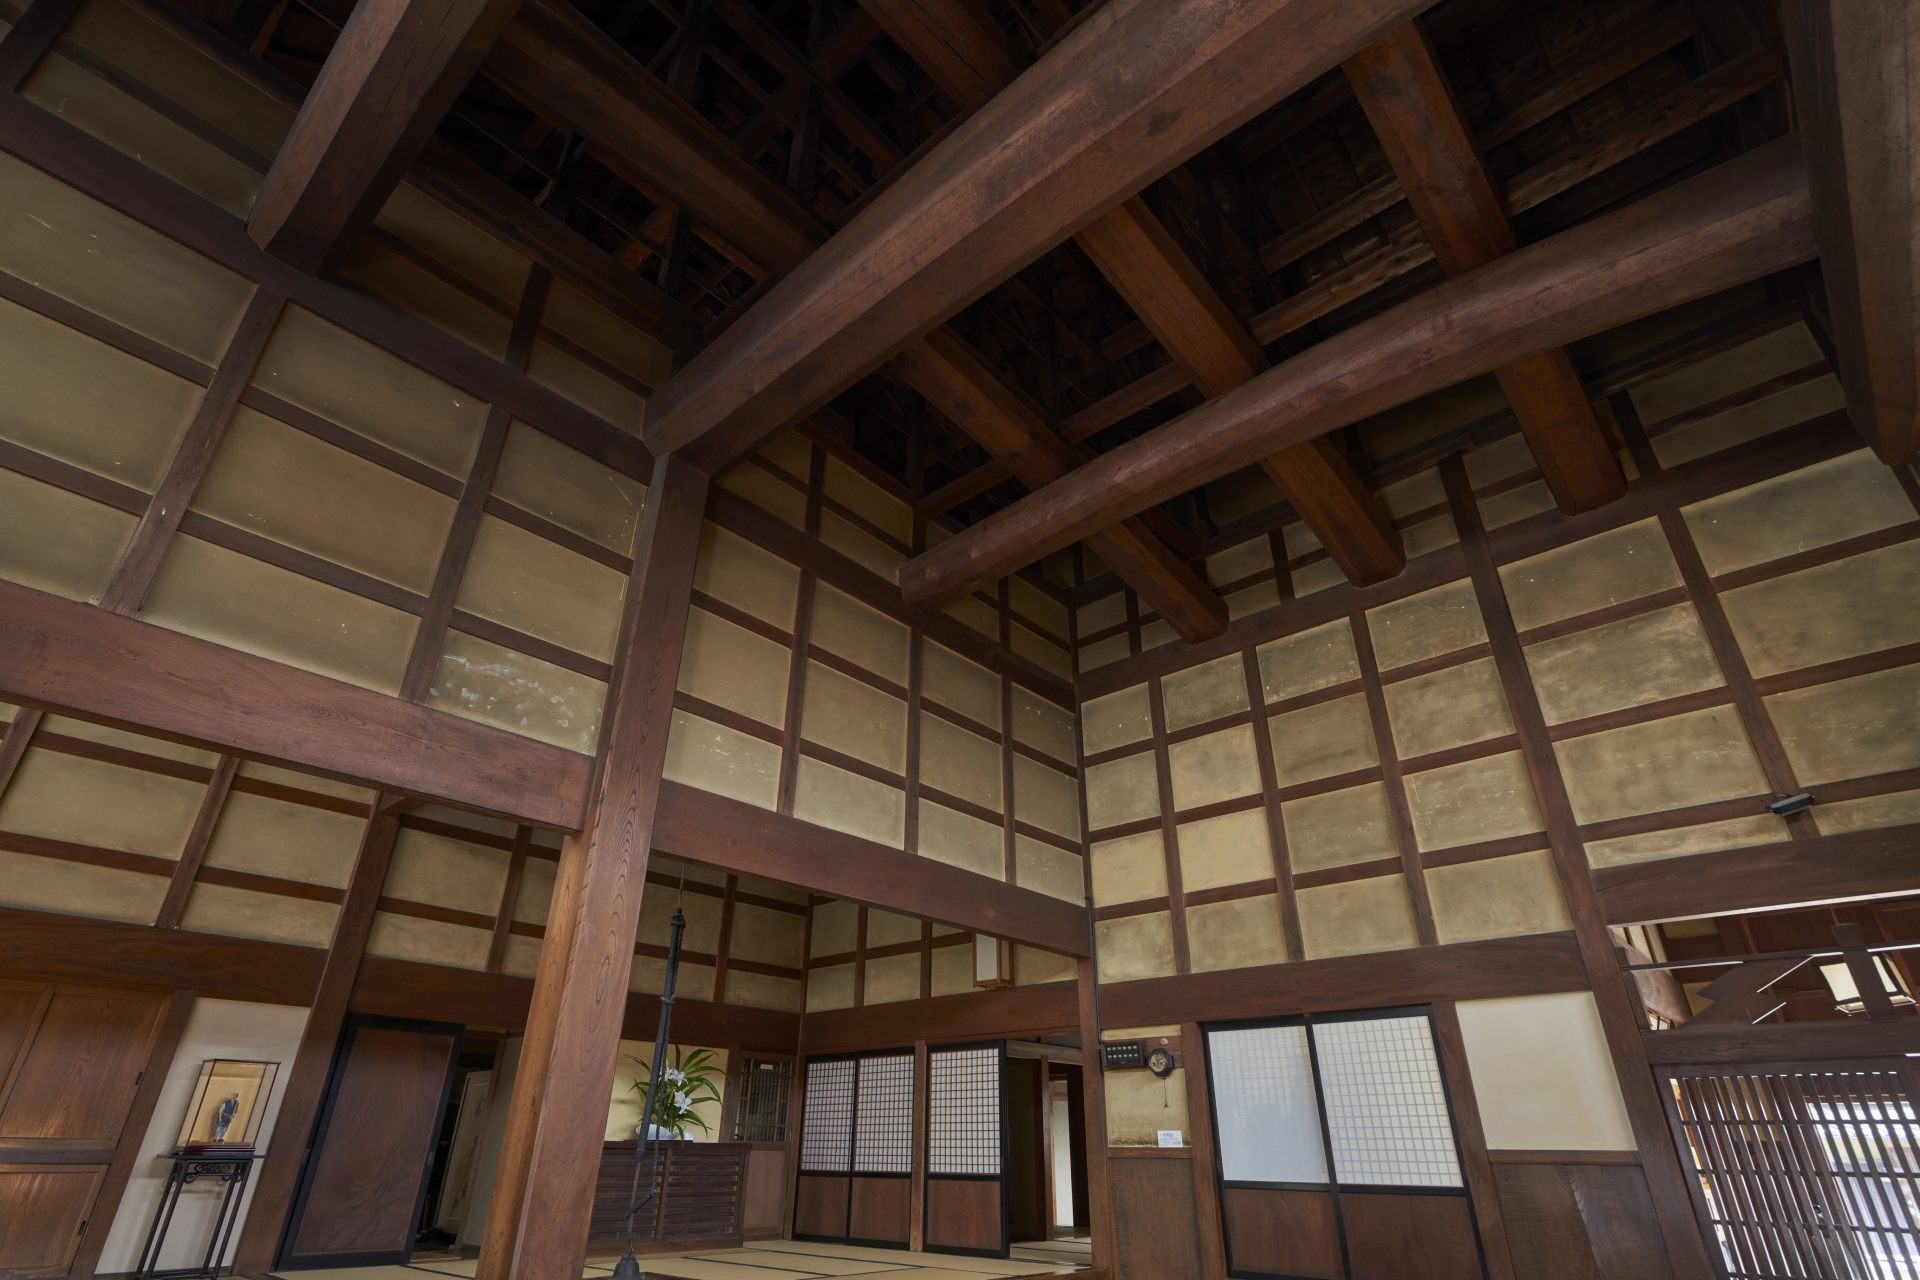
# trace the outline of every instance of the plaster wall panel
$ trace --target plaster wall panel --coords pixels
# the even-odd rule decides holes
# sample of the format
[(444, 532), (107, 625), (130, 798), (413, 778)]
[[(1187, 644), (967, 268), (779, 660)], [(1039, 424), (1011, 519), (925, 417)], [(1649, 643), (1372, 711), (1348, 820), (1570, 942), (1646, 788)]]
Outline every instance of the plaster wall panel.
[(1384, 686), (1383, 692), (1397, 756), (1405, 760), (1461, 745), (1502, 737), (1515, 730), (1499, 675), (1491, 658), (1483, 658)]
[(1757, 678), (1897, 647), (1920, 639), (1920, 617), (1914, 606), (1920, 599), (1920, 541), (1909, 541), (1726, 592), (1721, 600), (1744, 657)]
[(1000, 728), (1000, 697), (999, 678), (985, 668), (930, 640), (922, 640), (921, 689), (923, 696), (991, 728)]
[[(690, 610), (676, 689), (774, 727), (784, 726), (791, 654), (787, 647), (694, 605)], [(833, 701), (836, 691), (819, 695), (822, 706)], [(811, 709), (814, 695), (809, 683), (808, 704)], [(814, 665), (813, 671), (828, 670)]]
[(1175, 971), (1171, 917), (1167, 911), (1099, 921), (1095, 924), (1095, 940), (1100, 978), (1104, 983), (1170, 975)]
[(1261, 789), (1253, 725), (1240, 725), (1169, 746), (1167, 753), (1174, 807), (1181, 810), (1253, 794)]
[(0, 577), (72, 600), (96, 602), (109, 583), (114, 569), (137, 526), (137, 517), (0, 467)]
[(1840, 779), (1920, 768), (1920, 665), (1906, 666), (1772, 695), (1765, 700), (1798, 781), (1807, 786)]
[(958, 726), (931, 712), (923, 711), (920, 718), (920, 766), (922, 783), (997, 812), (1004, 811), (1001, 748), (984, 738)]
[(1268, 704), (1360, 678), (1360, 671), (1350, 625), (1343, 619), (1266, 643), (1255, 650), (1264, 696)]
[(709, 521), (704, 526), (695, 570), (694, 589), (732, 605), (780, 629), (793, 631), (800, 573), (797, 567)]
[(1004, 879), (1004, 828), (927, 800), (921, 800), (919, 808), (919, 853), (923, 856), (997, 879)]
[(382, 911), (375, 913), (366, 948), (367, 955), (473, 970), (483, 970), (491, 944), (490, 930)]
[(1572, 927), (1550, 852), (1540, 851), (1425, 870), (1438, 940), (1442, 944), (1566, 930)]
[(1643, 861), (1775, 842), (1787, 839), (1789, 834), (1782, 819), (1763, 813), (1757, 815), (1648, 833), (1590, 841), (1586, 846), (1589, 863), (1596, 867), (1623, 865)]
[(677, 709), (673, 714), (663, 773), (669, 779), (770, 809), (775, 807), (780, 785), (780, 747)]
[(1084, 775), (1089, 829), (1094, 831), (1154, 816), (1161, 811), (1154, 754), (1150, 750), (1086, 768)]
[(911, 631), (903, 624), (855, 600), (822, 582), (815, 586), (808, 641), (898, 685), (907, 685)]
[(0, 805), (0, 830), (171, 859), (178, 858), (207, 789), (204, 783), (33, 747), (27, 751)]
[(1577, 822), (1588, 823), (1768, 792), (1765, 777), (1733, 707), (1723, 706), (1561, 741), (1554, 745)]
[(1014, 813), (1018, 821), (1028, 823), (1069, 839), (1078, 839), (1080, 834), (1079, 817), (1079, 788), (1075, 776), (1021, 755), (1013, 756)]
[(1370, 768), (1380, 763), (1366, 697), (1358, 693), (1270, 717), (1268, 722), (1278, 783), (1283, 787)]
[(206, 852), (205, 864), (337, 888), (346, 888), (366, 826), (366, 818), (239, 791), (229, 791)]
[(1682, 512), (1710, 574), (1721, 574), (1914, 520), (1914, 508), (1892, 473), (1868, 450), (1863, 449), (1685, 507)]
[(1725, 679), (1692, 604), (1681, 604), (1526, 646), (1525, 657), (1547, 723), (1557, 724), (1721, 686)]
[(1635, 1151), (1637, 1147), (1608, 1052), (1599, 1014), (1590, 992), (1576, 992), (1460, 1002), (1457, 1007), (1464, 1044), (1488, 1147), (1495, 1150), (1572, 1150)]
[(339, 910), (336, 904), (199, 882), (193, 887), (179, 925), (188, 930), (317, 948), (329, 947)]
[(591, 754), (597, 747), (599, 722), (606, 695), (606, 683), (549, 662), (458, 631), (449, 631), (429, 691), (427, 705), (584, 754)]
[(1280, 963), (1286, 961), (1285, 938), (1276, 894), (1187, 907), (1186, 912), (1192, 970), (1202, 972)]
[(1397, 846), (1392, 834), (1389, 804), (1384, 785), (1377, 782), (1289, 801), (1281, 806), (1292, 868), (1296, 872), (1321, 870), (1397, 856)]
[[(895, 697), (816, 662), (808, 662), (801, 730), (807, 739), (898, 774), (904, 773), (906, 761), (907, 704)], [(714, 677), (723, 682), (734, 663), (717, 664)], [(785, 695), (784, 674), (780, 681), (782, 699)]]
[(1177, 831), (1183, 889), (1192, 891), (1249, 883), (1270, 878), (1275, 874), (1265, 808), (1256, 808), (1180, 824)]
[(1146, 740), (1152, 736), (1150, 697), (1147, 685), (1139, 684), (1087, 702), (1081, 708), (1083, 743), (1087, 755), (1094, 755)]
[(900, 789), (813, 759), (804, 757), (799, 761), (794, 800), (794, 817), (898, 848), (904, 843), (905, 793)]
[(1305, 958), (1314, 959), (1415, 947), (1419, 943), (1413, 910), (1403, 877), (1396, 875), (1301, 890), (1297, 896)]
[(1383, 671), (1483, 643), (1487, 637), (1471, 581), (1463, 579), (1370, 609), (1366, 620), (1372, 637), (1379, 668)]
[(1089, 850), (1094, 904), (1102, 906), (1165, 897), (1168, 891), (1164, 839), (1158, 830), (1093, 843)]
[(1407, 774), (1404, 781), (1416, 843), (1422, 851), (1445, 848), (1541, 831), (1545, 826), (1522, 754), (1513, 752)]
[(456, 607), (602, 662), (612, 661), (627, 578), (620, 570), (588, 558), (496, 517), (482, 516), (456, 601)]
[(646, 494), (645, 485), (602, 464), (519, 420), (510, 424), (491, 495), (625, 556), (631, 553)]
[(1161, 678), (1161, 687), (1167, 730), (1176, 731), (1245, 711), (1248, 707), (1244, 669), (1240, 655), (1234, 653)]
[(97, 866), (0, 850), (0, 905), (151, 925), (168, 890), (167, 878), (127, 870)]

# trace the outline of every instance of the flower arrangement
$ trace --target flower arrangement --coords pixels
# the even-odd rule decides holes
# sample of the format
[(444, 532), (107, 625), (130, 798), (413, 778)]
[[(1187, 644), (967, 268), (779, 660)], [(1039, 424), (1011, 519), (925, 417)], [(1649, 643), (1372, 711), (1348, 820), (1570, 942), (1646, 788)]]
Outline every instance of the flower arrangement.
[[(720, 1102), (721, 1096), (715, 1081), (725, 1080), (725, 1072), (716, 1064), (714, 1051), (707, 1049), (688, 1050), (675, 1045), (670, 1064), (662, 1067), (660, 1085), (650, 1122), (666, 1136), (674, 1140), (684, 1140), (688, 1126), (696, 1126), (704, 1133), (711, 1133), (710, 1126), (696, 1114), (695, 1108), (704, 1101)], [(640, 1069), (640, 1076), (631, 1084), (631, 1091), (641, 1096), (643, 1105), (652, 1068), (650, 1063), (636, 1056), (627, 1055)]]

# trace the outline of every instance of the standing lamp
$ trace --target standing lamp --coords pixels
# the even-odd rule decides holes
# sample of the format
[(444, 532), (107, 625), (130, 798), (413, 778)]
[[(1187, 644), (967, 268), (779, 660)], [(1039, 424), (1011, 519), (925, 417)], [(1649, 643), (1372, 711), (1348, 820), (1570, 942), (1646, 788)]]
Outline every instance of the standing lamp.
[(625, 1221), (628, 1247), (613, 1271), (613, 1280), (646, 1280), (637, 1260), (634, 1243), (634, 1220), (638, 1213), (658, 1196), (659, 1140), (653, 1136), (653, 1118), (669, 1036), (685, 922), (683, 911), (677, 905), (671, 919), (671, 933), (660, 1005), (660, 1015), (641, 1124), (641, 1144), (650, 1154), (648, 1191), (644, 1199), (639, 1192), (642, 1149), (636, 1149), (634, 1175)]

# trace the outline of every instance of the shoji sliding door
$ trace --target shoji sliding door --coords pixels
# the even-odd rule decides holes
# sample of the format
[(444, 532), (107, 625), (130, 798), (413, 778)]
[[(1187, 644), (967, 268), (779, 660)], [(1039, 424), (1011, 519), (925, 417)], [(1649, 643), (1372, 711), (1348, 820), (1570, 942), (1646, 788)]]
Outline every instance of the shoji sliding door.
[(1437, 1280), (1482, 1280), (1485, 1274), (1472, 1207), (1462, 1177), (1450, 1103), (1435, 1051), (1429, 1010), (1416, 1008), (1207, 1027), (1206, 1044), (1229, 1271), (1232, 1276), (1379, 1280), (1413, 1274)]
[(1007, 1126), (1005, 1105), (1006, 1053), (1003, 1041), (989, 1044), (933, 1047), (929, 1059), (925, 1240), (928, 1250), (995, 1257), (1007, 1257), (1009, 1242), (1006, 1164)]
[(914, 1055), (910, 1050), (875, 1054), (810, 1058), (806, 1064), (800, 1169), (796, 1188), (794, 1230), (795, 1238), (904, 1247), (909, 1239), (914, 1107)]

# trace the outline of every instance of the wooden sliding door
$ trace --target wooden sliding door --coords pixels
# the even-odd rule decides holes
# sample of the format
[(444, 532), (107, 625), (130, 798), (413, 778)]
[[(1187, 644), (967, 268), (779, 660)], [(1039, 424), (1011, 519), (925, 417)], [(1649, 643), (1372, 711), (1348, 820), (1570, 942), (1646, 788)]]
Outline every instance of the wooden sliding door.
[(1009, 1250), (1007, 1178), (1006, 1051), (1003, 1041), (980, 1045), (935, 1046), (929, 1056), (925, 1239), (927, 1250), (1005, 1258)]
[(1430, 1011), (1419, 1008), (1208, 1026), (1205, 1041), (1228, 1270), (1233, 1277), (1329, 1280), (1484, 1280), (1485, 1270), (1472, 1205), (1462, 1176), (1451, 1106), (1434, 1047)]
[[(104, 1239), (104, 1230), (86, 1234), (134, 1106), (144, 1070), (165, 1071), (165, 1063), (149, 1064), (168, 999), (157, 994), (73, 985), (0, 981), (0, 1277), (63, 1276), (74, 1262), (84, 1236)], [(115, 1175), (116, 1188), (125, 1181), (127, 1164)], [(115, 1205), (99, 1206), (109, 1218)]]
[(344, 1029), (281, 1250), (280, 1268), (341, 1267), (407, 1262), (412, 1250), (463, 1028), (454, 1025), (356, 1015)]
[(904, 1248), (909, 1239), (911, 1215), (914, 1085), (914, 1055), (910, 1050), (883, 1053), (810, 1058), (807, 1062), (800, 1165), (795, 1197), (795, 1238)]

